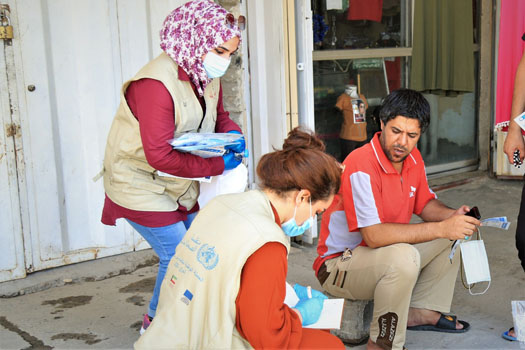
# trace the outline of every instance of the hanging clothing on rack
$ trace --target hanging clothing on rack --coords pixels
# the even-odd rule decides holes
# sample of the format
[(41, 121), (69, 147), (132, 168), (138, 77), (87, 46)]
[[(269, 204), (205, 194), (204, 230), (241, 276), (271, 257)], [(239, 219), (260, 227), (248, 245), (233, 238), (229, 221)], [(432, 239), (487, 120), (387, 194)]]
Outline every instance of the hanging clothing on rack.
[(347, 16), (347, 20), (368, 20), (377, 22), (381, 22), (382, 18), (383, 0), (349, 0), (349, 6)]
[(473, 92), (475, 86), (473, 40), (473, 24), (472, 3), (468, 1), (444, 0), (416, 0), (414, 6), (413, 47), (410, 86), (414, 90), (442, 95), (456, 95), (462, 92)]

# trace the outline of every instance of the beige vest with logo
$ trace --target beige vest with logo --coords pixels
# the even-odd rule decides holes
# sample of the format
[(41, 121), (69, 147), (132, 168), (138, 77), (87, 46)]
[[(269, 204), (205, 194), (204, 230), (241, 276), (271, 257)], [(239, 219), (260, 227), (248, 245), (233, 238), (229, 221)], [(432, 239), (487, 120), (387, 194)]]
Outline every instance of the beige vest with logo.
[(159, 303), (155, 318), (147, 330), (134, 345), (136, 349), (252, 349), (250, 345), (238, 332), (235, 325), (236, 313), (236, 300), (240, 285), (240, 276), (246, 260), (257, 250), (267, 242), (278, 242), (284, 245), (288, 252), (290, 247), (288, 238), (276, 223), (270, 203), (266, 195), (262, 191), (254, 190), (243, 193), (219, 196), (208, 203), (197, 216), (178, 247), (174, 256), (171, 260), (161, 287)]
[(125, 83), (121, 90), (121, 101), (109, 133), (106, 148), (104, 162), (104, 183), (105, 191), (110, 199), (121, 206), (130, 209), (144, 211), (173, 211), (178, 209), (179, 204), (190, 210), (196, 202), (199, 192), (198, 182), (190, 180), (158, 176), (155, 169), (150, 166), (146, 160), (140, 134), (138, 121), (133, 115), (125, 99), (125, 92), (131, 82), (145, 78), (158, 80), (167, 88), (173, 100), (176, 134), (190, 132), (214, 132), (217, 115), (217, 107), (220, 85), (220, 79), (214, 79), (207, 86), (204, 93), (206, 108), (206, 113), (203, 120), (203, 110), (193, 90), (190, 82), (178, 80), (178, 66), (167, 54), (163, 53), (142, 68), (135, 77)]

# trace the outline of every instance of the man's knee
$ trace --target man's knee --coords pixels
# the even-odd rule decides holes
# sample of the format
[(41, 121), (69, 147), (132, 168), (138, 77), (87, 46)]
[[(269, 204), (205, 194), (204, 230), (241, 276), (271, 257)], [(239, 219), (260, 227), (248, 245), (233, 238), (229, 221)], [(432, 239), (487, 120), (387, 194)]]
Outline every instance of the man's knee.
[(390, 250), (389, 255), (390, 273), (401, 279), (408, 281), (416, 281), (420, 270), (420, 255), (417, 249), (413, 245), (402, 243), (400, 244), (396, 244), (389, 246)]

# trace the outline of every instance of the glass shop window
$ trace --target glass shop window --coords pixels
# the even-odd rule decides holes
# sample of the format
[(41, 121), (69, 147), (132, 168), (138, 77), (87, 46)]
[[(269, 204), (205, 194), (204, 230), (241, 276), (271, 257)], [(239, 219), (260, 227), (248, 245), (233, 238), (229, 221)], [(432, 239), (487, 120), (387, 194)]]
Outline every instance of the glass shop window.
[[(368, 142), (380, 128), (378, 117), (379, 107), (383, 98), (393, 90), (406, 86), (408, 79), (407, 75), (410, 52), (410, 27), (406, 24), (412, 22), (406, 19), (411, 17), (411, 0), (312, 0), (314, 49), (313, 56), (315, 121), (316, 132), (326, 143), (328, 152), (342, 162), (350, 150), (347, 145), (358, 147), (363, 142)], [(356, 89), (356, 95), (351, 98), (347, 97), (349, 89)], [(367, 109), (358, 114), (361, 100)]]
[[(353, 135), (348, 136), (343, 123), (363, 123), (362, 128), (367, 131), (365, 137), (357, 137), (361, 141), (369, 141), (380, 128), (378, 116), (379, 108), (383, 98), (391, 91), (400, 88), (406, 72), (404, 68), (406, 59), (402, 57), (380, 58), (313, 61), (314, 75), (314, 93), (315, 125), (316, 133), (323, 139), (326, 144), (328, 152), (342, 162), (346, 155), (340, 139), (354, 139)], [(340, 100), (345, 98), (348, 93), (348, 86), (355, 86), (359, 100), (365, 101), (364, 119), (353, 119), (353, 115), (348, 116), (351, 105), (342, 105)]]
[(375, 48), (385, 48), (406, 47), (408, 35), (406, 21), (408, 7), (406, 0), (312, 0), (314, 45), (314, 50), (356, 49)]

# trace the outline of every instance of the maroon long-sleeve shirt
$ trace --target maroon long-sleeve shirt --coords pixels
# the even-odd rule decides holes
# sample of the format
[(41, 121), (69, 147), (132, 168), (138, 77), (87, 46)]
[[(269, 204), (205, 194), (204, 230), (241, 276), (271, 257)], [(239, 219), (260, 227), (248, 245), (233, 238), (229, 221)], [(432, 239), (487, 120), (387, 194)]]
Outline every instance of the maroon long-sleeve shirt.
[[(167, 141), (173, 137), (175, 131), (174, 112), (174, 106), (172, 98), (165, 86), (159, 81), (152, 79), (142, 79), (131, 83), (126, 91), (126, 100), (133, 114), (139, 122), (140, 134), (147, 162), (155, 169), (172, 175), (184, 177), (198, 177), (220, 175), (224, 170), (224, 164), (222, 157), (204, 158), (187, 153), (182, 153), (172, 149), (171, 145)], [(163, 212), (139, 211), (125, 208), (115, 203), (106, 195), (101, 222), (107, 225), (115, 225), (116, 219), (121, 218), (126, 218), (141, 225), (149, 227), (159, 227), (173, 224), (186, 219), (187, 214), (200, 210), (198, 204), (189, 210), (181, 205), (177, 211)], [(222, 86), (219, 95), (215, 132), (226, 132), (234, 130), (241, 132), (240, 128), (229, 118), (229, 113), (224, 110), (222, 98)], [(196, 89), (191, 82), (188, 75), (179, 66), (178, 75), (179, 80), (190, 82), (205, 114), (205, 105), (204, 98), (197, 95)]]

